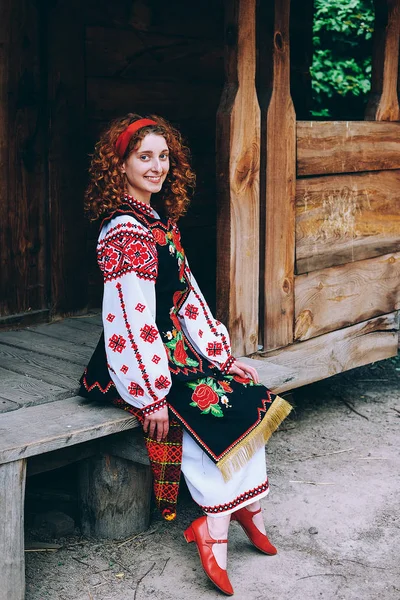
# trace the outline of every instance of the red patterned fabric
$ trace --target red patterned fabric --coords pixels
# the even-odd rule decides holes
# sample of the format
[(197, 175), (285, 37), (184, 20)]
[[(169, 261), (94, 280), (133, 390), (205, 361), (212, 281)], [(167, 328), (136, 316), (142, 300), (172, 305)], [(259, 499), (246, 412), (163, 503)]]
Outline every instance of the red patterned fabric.
[[(156, 504), (162, 515), (167, 520), (173, 520), (176, 516), (176, 509), (181, 472), (182, 452), (182, 441), (183, 431), (181, 425), (174, 419), (170, 419), (169, 432), (165, 440), (159, 442), (151, 438), (144, 434), (144, 437), (153, 475), (153, 487)], [(141, 423), (143, 420), (143, 412), (139, 409), (133, 407), (121, 399), (116, 399), (112, 402), (117, 406), (136, 416)]]
[(104, 277), (104, 281), (109, 281), (114, 280), (130, 272), (135, 272), (139, 278), (155, 281), (157, 278), (157, 251), (153, 236), (149, 233), (131, 223), (123, 223), (115, 226), (108, 233), (106, 242), (99, 242), (97, 253), (97, 260)]

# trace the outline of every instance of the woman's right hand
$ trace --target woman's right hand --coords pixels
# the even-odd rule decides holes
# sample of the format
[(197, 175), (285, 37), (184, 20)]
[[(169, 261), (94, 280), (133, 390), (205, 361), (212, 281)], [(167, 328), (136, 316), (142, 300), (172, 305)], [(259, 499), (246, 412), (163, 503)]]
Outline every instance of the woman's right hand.
[(165, 439), (168, 433), (169, 429), (169, 420), (168, 409), (165, 405), (165, 407), (159, 410), (152, 414), (148, 415), (144, 418), (143, 427), (144, 432), (147, 433), (148, 431), (148, 436), (159, 441)]

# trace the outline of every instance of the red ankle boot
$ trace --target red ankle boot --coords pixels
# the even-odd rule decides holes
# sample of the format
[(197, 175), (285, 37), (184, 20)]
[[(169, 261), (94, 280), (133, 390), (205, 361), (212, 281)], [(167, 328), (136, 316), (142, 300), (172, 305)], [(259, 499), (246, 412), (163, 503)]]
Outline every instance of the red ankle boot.
[(261, 512), (261, 508), (256, 511), (252, 512), (245, 507), (233, 512), (231, 516), (231, 521), (236, 521), (239, 523), (254, 546), (262, 552), (268, 555), (273, 555), (277, 554), (277, 550), (269, 541), (267, 536), (259, 531), (253, 521), (253, 516)]
[(185, 540), (189, 543), (194, 541), (196, 543), (202, 566), (206, 574), (215, 585), (220, 590), (227, 595), (233, 595), (234, 591), (228, 577), (227, 571), (222, 569), (218, 564), (212, 552), (212, 545), (215, 543), (227, 543), (227, 540), (215, 540), (210, 537), (207, 522), (207, 517), (203, 516), (194, 521), (186, 530), (184, 533)]

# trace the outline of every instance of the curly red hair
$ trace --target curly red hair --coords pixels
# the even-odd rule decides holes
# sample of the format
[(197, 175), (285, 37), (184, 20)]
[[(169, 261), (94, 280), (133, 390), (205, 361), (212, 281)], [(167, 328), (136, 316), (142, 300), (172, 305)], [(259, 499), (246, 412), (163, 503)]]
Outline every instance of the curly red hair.
[[(90, 179), (85, 196), (85, 211), (90, 220), (95, 220), (121, 205), (126, 191), (125, 177), (121, 171), (122, 162), (134, 151), (147, 134), (152, 133), (163, 136), (167, 143), (169, 149), (170, 163), (170, 169), (159, 194), (156, 195), (153, 204), (157, 207), (163, 207), (167, 215), (176, 221), (186, 212), (189, 202), (189, 197), (195, 186), (195, 175), (190, 166), (189, 160), (190, 156), (189, 149), (183, 144), (181, 134), (169, 123), (159, 116), (151, 115), (144, 117), (130, 112), (124, 117), (114, 120), (101, 136), (95, 147), (89, 170)], [(133, 134), (123, 157), (118, 156), (115, 147), (116, 142), (120, 134), (132, 123), (143, 118), (149, 118), (158, 124), (144, 127)]]

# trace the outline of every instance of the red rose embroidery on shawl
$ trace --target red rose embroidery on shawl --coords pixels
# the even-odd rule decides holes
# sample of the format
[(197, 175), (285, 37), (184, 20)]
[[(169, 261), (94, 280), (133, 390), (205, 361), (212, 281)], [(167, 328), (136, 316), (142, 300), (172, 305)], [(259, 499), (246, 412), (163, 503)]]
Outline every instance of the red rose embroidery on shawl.
[(156, 228), (152, 230), (152, 232), (154, 239), (158, 244), (163, 246), (167, 244), (166, 234), (160, 229)]
[(218, 404), (219, 398), (216, 392), (209, 386), (205, 384), (199, 384), (196, 388), (192, 395), (192, 399), (198, 406), (201, 410), (205, 410), (214, 404)]
[(181, 364), (185, 365), (188, 357), (187, 356), (184, 345), (183, 340), (178, 340), (178, 341), (175, 348), (174, 355), (174, 360)]

